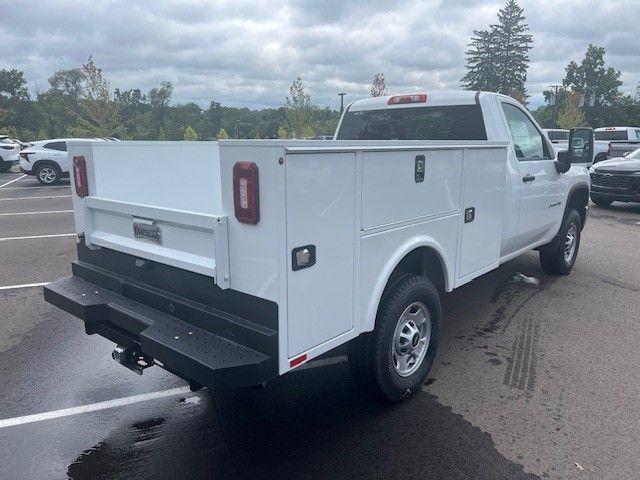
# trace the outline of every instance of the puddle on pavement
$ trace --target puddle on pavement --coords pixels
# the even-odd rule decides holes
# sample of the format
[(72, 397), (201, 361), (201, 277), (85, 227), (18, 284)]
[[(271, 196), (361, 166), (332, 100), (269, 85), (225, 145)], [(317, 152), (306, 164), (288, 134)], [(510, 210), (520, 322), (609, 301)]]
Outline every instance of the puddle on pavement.
[[(491, 436), (440, 404), (434, 396), (421, 392), (404, 403), (384, 406), (361, 392), (351, 379), (347, 366), (342, 364), (305, 370), (274, 381), (262, 390), (248, 389), (217, 393), (214, 397), (204, 393), (199, 395), (204, 399), (197, 405), (180, 404), (170, 416), (149, 418), (114, 430), (97, 445), (81, 454), (68, 468), (69, 477), (75, 479), (118, 478), (196, 478), (229, 479), (241, 478), (290, 479), (417, 478), (466, 479), (472, 477), (498, 479), (533, 479), (538, 477), (524, 473), (522, 466), (507, 459), (496, 450)], [(135, 438), (142, 431), (154, 440), (136, 444)], [(213, 408), (213, 397), (218, 409)]]

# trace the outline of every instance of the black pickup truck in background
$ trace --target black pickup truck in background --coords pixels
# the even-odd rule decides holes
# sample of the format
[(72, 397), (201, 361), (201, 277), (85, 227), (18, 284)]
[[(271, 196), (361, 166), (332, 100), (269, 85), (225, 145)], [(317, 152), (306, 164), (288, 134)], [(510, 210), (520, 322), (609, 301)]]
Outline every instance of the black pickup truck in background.
[(613, 201), (632, 202), (640, 202), (640, 145), (636, 142), (612, 142), (610, 149), (615, 157), (596, 163), (590, 168), (591, 186), (591, 200), (599, 206), (609, 206)]

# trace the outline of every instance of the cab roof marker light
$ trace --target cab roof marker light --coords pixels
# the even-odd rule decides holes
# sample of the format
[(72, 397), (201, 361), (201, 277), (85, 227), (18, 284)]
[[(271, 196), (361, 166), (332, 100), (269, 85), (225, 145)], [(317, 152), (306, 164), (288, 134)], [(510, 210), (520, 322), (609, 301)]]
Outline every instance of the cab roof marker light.
[(389, 105), (409, 104), (416, 103), (425, 103), (427, 99), (427, 94), (423, 93), (421, 94), (399, 95), (390, 97), (387, 103)]

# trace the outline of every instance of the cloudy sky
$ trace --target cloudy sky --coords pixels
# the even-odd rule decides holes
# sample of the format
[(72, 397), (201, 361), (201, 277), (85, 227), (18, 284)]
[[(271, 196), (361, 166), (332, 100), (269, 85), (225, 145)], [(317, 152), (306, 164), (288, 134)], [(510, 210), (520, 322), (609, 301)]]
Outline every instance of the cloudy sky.
[[(194, 101), (204, 107), (213, 99), (228, 105), (258, 107), (281, 105), (293, 78), (300, 75), (308, 87), (316, 104), (338, 106), (337, 91), (347, 91), (349, 101), (367, 95), (373, 73), (384, 72), (391, 92), (459, 88), (459, 80), (464, 74), (464, 51), (473, 29), (483, 28), (493, 21), (504, 1), (466, 0), (381, 1), (377, 0), (291, 0), (287, 1), (201, 0), (36, 0), (22, 1), (0, 0), (0, 68), (24, 69), (31, 91), (46, 89), (48, 77), (56, 70), (81, 65), (92, 53), (97, 64), (103, 68), (113, 87), (149, 89), (165, 79), (174, 83), (174, 102)], [(542, 89), (563, 79), (564, 68), (570, 59), (581, 59), (589, 42), (606, 47), (608, 64), (622, 71), (623, 89), (633, 91), (640, 81), (640, 0), (522, 0), (534, 40), (527, 85), (534, 104), (540, 103)]]

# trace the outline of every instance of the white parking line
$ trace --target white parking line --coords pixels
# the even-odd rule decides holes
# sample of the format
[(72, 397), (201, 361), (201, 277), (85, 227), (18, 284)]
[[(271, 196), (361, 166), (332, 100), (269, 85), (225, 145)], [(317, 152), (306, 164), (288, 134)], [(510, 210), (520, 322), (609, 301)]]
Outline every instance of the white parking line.
[(0, 242), (4, 241), (23, 240), (35, 239), (46, 238), (52, 238), (63, 237), (76, 236), (76, 233), (71, 233), (67, 234), (60, 234), (38, 235), (31, 236), (11, 237), (6, 237), (0, 238)]
[(47, 189), (52, 188), (70, 188), (70, 185), (56, 185), (52, 186), (44, 186), (16, 187), (11, 187), (3, 189), (5, 190), (22, 190), (24, 189), (35, 190), (47, 188)]
[(48, 214), (70, 213), (73, 213), (73, 210), (60, 210), (58, 211), (51, 211), (29, 212), (24, 212), (4, 213), (0, 213), (0, 216), (5, 216), (26, 215)]
[(17, 181), (22, 179), (27, 176), (26, 174), (19, 177), (5, 183), (1, 185), (0, 184), (0, 188), (2, 188)]
[(75, 407), (48, 412), (0, 420), (0, 429), (20, 425), (85, 413), (93, 412), (101, 410), (124, 406), (136, 403), (190, 393), (190, 388), (186, 386), (163, 391), (154, 392), (116, 399)]
[(44, 199), (65, 198), (69, 198), (72, 196), (70, 195), (57, 195), (55, 196), (46, 196), (24, 197), (18, 197), (0, 198), (0, 201), (19, 200), (23, 200)]
[(43, 282), (39, 283), (25, 284), (20, 285), (16, 285), (0, 286), (0, 291), (5, 290), (9, 290), (26, 288), (41, 287), (49, 284), (51, 282)]

